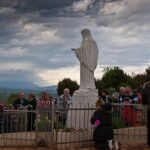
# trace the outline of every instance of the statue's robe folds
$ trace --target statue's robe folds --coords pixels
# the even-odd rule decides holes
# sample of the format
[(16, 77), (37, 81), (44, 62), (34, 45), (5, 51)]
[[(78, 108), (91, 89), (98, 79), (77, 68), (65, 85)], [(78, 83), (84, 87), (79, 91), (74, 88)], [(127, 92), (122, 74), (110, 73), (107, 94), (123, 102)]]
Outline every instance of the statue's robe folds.
[[(94, 76), (94, 72), (97, 66), (98, 56), (98, 48), (96, 43), (97, 42), (93, 40), (91, 33), (89, 29), (84, 29), (81, 31), (82, 39), (82, 40), (80, 48), (75, 49), (73, 48), (71, 49), (75, 52), (76, 56), (80, 63), (80, 89), (74, 92), (72, 98), (72, 103), (70, 106), (70, 108), (93, 108), (94, 105), (95, 107), (95, 103), (98, 98), (98, 91), (95, 87)], [(83, 137), (81, 137), (81, 140), (91, 140), (92, 134), (91, 130), (91, 126), (89, 122), (93, 112), (88, 110), (81, 110), (71, 111), (71, 109), (69, 109), (67, 115), (67, 119), (66, 124), (67, 128), (73, 128), (78, 129), (82, 128), (83, 129), (87, 129), (87, 131)], [(77, 119), (72, 119), (72, 118), (76, 118)]]
[(98, 58), (98, 50), (97, 43), (91, 38), (86, 38), (82, 40), (81, 46), (82, 47), (75, 49), (75, 53), (80, 62), (80, 90), (89, 89), (89, 88), (91, 89), (95, 89), (94, 76), (94, 70), (96, 69)]

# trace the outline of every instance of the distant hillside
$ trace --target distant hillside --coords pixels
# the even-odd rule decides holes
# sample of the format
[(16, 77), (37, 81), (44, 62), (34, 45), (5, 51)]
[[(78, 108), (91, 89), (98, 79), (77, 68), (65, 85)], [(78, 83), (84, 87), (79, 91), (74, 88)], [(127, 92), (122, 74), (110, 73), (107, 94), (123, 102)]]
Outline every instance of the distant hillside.
[(57, 86), (53, 85), (55, 86), (41, 87), (35, 87), (31, 89), (27, 89), (21, 88), (17, 89), (13, 88), (6, 88), (0, 87), (0, 102), (1, 100), (3, 101), (7, 100), (8, 96), (13, 93), (17, 93), (21, 91), (23, 91), (25, 94), (27, 98), (27, 96), (29, 93), (33, 93), (37, 96), (35, 97), (40, 97), (41, 92), (44, 91), (50, 94), (51, 96), (56, 97), (57, 95)]
[(23, 81), (25, 80), (19, 81), (13, 80), (15, 81), (0, 81), (0, 88), (11, 89), (32, 89), (38, 87), (36, 85), (28, 81)]
[(41, 91), (50, 91), (56, 93), (57, 93), (57, 87), (58, 86), (54, 85), (53, 86), (41, 87), (34, 88), (34, 90)]

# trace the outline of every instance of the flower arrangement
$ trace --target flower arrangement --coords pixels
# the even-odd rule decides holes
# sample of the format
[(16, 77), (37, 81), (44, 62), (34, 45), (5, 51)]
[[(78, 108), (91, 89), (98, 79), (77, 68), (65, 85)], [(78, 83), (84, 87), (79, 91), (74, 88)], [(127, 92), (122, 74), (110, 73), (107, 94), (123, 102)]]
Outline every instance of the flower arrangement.
[(65, 128), (63, 129), (59, 129), (59, 131), (66, 132), (74, 132), (72, 133), (81, 132), (87, 132), (89, 130), (86, 128), (81, 128), (77, 129), (73, 128)]
[(35, 121), (36, 130), (40, 132), (44, 132), (51, 131), (51, 125), (52, 123), (49, 117), (47, 116), (49, 115), (38, 115), (36, 120)]

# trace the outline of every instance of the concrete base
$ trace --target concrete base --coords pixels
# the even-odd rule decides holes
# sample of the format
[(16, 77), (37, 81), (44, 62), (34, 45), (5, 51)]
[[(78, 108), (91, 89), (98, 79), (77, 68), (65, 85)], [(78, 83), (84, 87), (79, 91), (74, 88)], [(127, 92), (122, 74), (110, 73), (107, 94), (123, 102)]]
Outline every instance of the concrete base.
[(13, 146), (11, 147), (18, 146), (33, 146), (34, 141), (35, 137), (35, 132), (18, 132), (14, 133), (8, 133), (0, 134), (0, 147), (8, 147)]
[[(92, 142), (93, 144), (92, 139), (92, 132), (90, 131), (85, 131), (81, 132), (57, 132), (57, 149), (60, 150), (65, 150), (69, 148), (70, 147), (77, 147), (75, 148), (84, 147), (90, 145)], [(87, 140), (88, 137), (89, 141), (90, 142), (86, 141), (88, 142), (83, 142)]]
[(114, 129), (115, 139), (121, 143), (121, 144), (125, 144), (127, 145), (132, 144), (130, 145), (136, 144), (134, 145), (139, 144), (141, 144), (146, 143), (147, 135), (147, 128), (145, 126), (141, 126), (139, 127), (132, 127), (128, 128)]
[[(94, 89), (88, 89), (86, 90), (79, 90), (75, 91), (75, 92), (72, 99), (72, 103), (69, 108), (69, 110), (67, 116), (66, 127), (68, 128), (81, 129), (79, 128), (86, 129), (91, 128), (90, 119), (93, 114), (94, 110), (93, 112), (92, 108), (95, 108), (95, 104), (98, 99), (98, 90)], [(91, 112), (90, 110), (87, 110), (91, 108)]]
[(82, 104), (82, 106), (87, 105), (87, 104), (94, 105), (95, 107), (95, 103), (98, 99), (98, 90), (96, 89), (87, 89), (85, 90), (79, 90), (75, 91), (72, 98), (72, 102), (74, 106), (77, 104)]
[[(86, 130), (88, 131), (70, 132), (55, 132), (53, 136), (54, 144), (56, 144), (57, 148), (58, 149), (62, 150), (64, 149), (65, 150), (70, 147), (81, 147), (85, 145), (86, 147), (88, 143), (87, 139), (92, 140), (92, 136), (93, 134), (92, 130)], [(121, 144), (122, 145), (137, 145), (141, 144), (146, 143), (147, 134), (146, 131), (146, 127), (142, 126), (141, 127), (129, 128), (114, 129), (115, 136), (115, 140), (119, 141)], [(10, 147), (25, 146), (33, 146), (35, 143), (35, 139), (38, 143), (37, 134), (33, 132), (19, 132), (17, 133), (10, 133), (0, 134), (0, 147), (7, 147), (12, 146)], [(49, 132), (44, 133), (40, 132), (42, 133), (38, 133), (38, 137), (45, 138), (48, 140), (48, 144), (51, 144), (52, 134)], [(89, 144), (91, 143), (90, 141)]]

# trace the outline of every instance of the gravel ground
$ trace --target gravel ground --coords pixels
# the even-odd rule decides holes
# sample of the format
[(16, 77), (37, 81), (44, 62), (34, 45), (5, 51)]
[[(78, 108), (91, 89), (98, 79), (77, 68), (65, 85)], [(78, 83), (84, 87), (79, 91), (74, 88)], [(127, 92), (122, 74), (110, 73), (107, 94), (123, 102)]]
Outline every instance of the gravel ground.
[[(141, 145), (121, 145), (120, 150), (147, 150), (149, 149), (145, 148), (143, 144)], [(8, 148), (4, 148), (0, 147), (0, 150), (50, 150), (50, 148), (44, 147), (39, 148), (25, 147), (27, 148), (23, 147), (18, 147)], [(96, 150), (93, 148), (81, 148), (75, 149), (77, 148), (71, 148), (71, 147), (65, 150)], [(113, 150), (115, 150), (114, 148)]]

